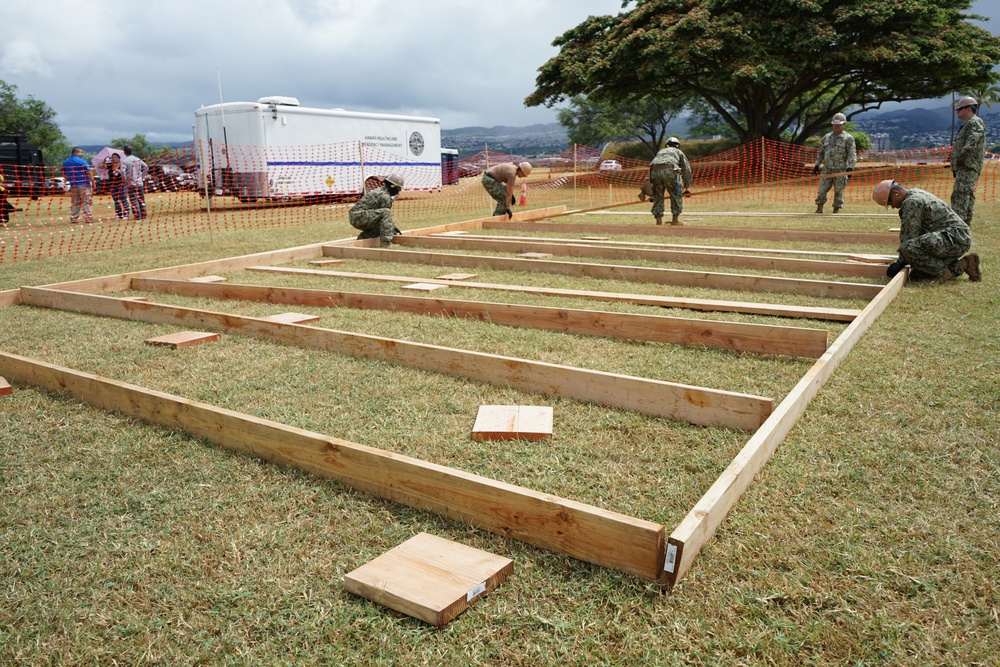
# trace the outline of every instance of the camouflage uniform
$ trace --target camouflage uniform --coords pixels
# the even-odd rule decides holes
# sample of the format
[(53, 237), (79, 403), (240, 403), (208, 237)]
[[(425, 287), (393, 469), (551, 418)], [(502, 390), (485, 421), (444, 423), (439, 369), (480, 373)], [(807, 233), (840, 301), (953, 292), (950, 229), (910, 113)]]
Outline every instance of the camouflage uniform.
[(956, 138), (951, 155), (951, 166), (955, 181), (950, 203), (954, 210), (966, 223), (971, 225), (975, 201), (976, 184), (983, 166), (985, 147), (985, 122), (979, 117), (974, 115), (964, 123)]
[[(669, 194), (672, 215), (681, 215), (683, 208), (683, 197), (677, 193), (678, 174), (684, 189), (690, 188), (692, 181), (692, 173), (690, 165), (685, 155), (679, 148), (669, 146), (660, 150), (653, 159), (650, 166), (650, 180), (652, 187), (652, 197), (653, 205), (651, 211), (652, 215), (658, 218), (663, 215), (665, 208), (665, 193)], [(680, 173), (674, 170), (679, 167)]]
[(901, 224), (900, 230), (899, 263), (909, 264), (914, 271), (924, 275), (910, 273), (912, 277), (938, 277), (948, 268), (956, 277), (964, 273), (959, 260), (972, 247), (971, 229), (943, 200), (924, 190), (914, 188), (909, 190), (899, 209)]
[[(857, 158), (856, 154), (855, 139), (846, 130), (838, 134), (832, 131), (826, 134), (821, 141), (821, 146), (815, 164), (822, 165), (821, 174), (844, 172), (855, 167)], [(849, 178), (845, 175), (832, 178), (821, 178), (818, 184), (818, 191), (815, 203), (818, 207), (824, 205), (827, 200), (827, 194), (832, 186), (834, 190), (833, 207), (838, 209), (843, 207), (844, 200), (843, 192)]]
[(373, 238), (378, 237), (383, 244), (390, 243), (395, 233), (395, 227), (391, 211), (392, 199), (387, 184), (365, 194), (352, 208), (349, 214), (349, 222), (355, 228), (363, 232), (358, 238)]
[(498, 203), (493, 212), (493, 216), (505, 215), (508, 209), (508, 201), (506, 184), (494, 178), (487, 173), (483, 175), (482, 184), (491, 197)]

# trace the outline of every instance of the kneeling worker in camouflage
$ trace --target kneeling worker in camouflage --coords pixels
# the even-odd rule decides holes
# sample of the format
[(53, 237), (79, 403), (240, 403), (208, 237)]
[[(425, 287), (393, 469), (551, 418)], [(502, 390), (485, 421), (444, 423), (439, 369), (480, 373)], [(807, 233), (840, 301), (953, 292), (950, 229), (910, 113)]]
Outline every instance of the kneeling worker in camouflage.
[(680, 142), (676, 137), (669, 137), (666, 147), (660, 150), (651, 162), (649, 179), (653, 205), (651, 211), (657, 225), (663, 225), (662, 219), (665, 209), (665, 193), (669, 194), (672, 216), (672, 225), (682, 225), (678, 217), (683, 212), (683, 194), (689, 194), (692, 181), (692, 173), (690, 165), (685, 155), (679, 148)]
[(516, 165), (512, 163), (505, 163), (496, 165), (484, 173), (481, 181), (483, 186), (497, 204), (493, 212), (493, 216), (507, 215), (509, 220), (513, 214), (510, 208), (517, 202), (513, 191), (518, 177), (527, 178), (532, 170), (532, 165), (527, 162), (522, 162)]
[(405, 181), (402, 176), (394, 173), (386, 177), (383, 186), (368, 192), (353, 206), (349, 214), (349, 222), (355, 228), (362, 231), (357, 238), (362, 239), (380, 238), (380, 247), (389, 247), (395, 234), (401, 233), (394, 225), (391, 209), (394, 197), (399, 194)]
[(929, 279), (942, 282), (954, 279), (966, 272), (970, 280), (976, 282), (981, 280), (979, 256), (974, 253), (966, 254), (972, 245), (971, 229), (943, 200), (928, 192), (916, 188), (908, 189), (890, 179), (878, 183), (873, 192), (873, 200), (881, 206), (891, 206), (898, 209), (901, 222), (898, 259), (887, 268), (887, 276), (891, 278), (907, 265), (911, 266), (910, 279), (914, 280)]

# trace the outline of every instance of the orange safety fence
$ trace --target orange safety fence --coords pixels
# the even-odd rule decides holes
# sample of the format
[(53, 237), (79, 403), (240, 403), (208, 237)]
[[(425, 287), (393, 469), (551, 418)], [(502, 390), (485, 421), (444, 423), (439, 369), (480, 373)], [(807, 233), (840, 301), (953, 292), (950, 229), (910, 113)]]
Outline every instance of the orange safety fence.
[[(460, 160), (445, 160), (440, 169), (405, 161), (359, 141), (335, 144), (268, 148), (241, 146), (190, 146), (150, 158), (145, 197), (148, 215), (145, 220), (118, 220), (103, 169), (97, 170), (92, 223), (70, 224), (70, 197), (53, 178), (62, 176), (60, 167), (20, 167), (37, 171), (29, 179), (13, 180), (11, 167), (3, 165), (12, 212), (0, 226), (0, 263), (30, 260), (79, 252), (117, 249), (157, 243), (194, 234), (327, 223), (331, 240), (356, 234), (347, 222), (348, 212), (364, 187), (377, 186), (390, 172), (400, 172), (406, 183), (392, 210), (398, 225), (404, 229), (491, 215), (495, 205), (479, 182), (483, 171), (497, 163), (530, 161), (534, 168), (523, 191), (519, 183), (514, 211), (560, 205), (578, 209), (634, 203), (638, 207), (637, 190), (648, 174), (648, 161), (602, 155), (598, 149), (578, 145), (552, 157), (526, 157), (486, 150)], [(692, 197), (685, 204), (695, 210), (710, 210), (713, 205), (747, 202), (801, 203), (803, 213), (812, 211), (818, 179), (811, 174), (818, 149), (765, 140), (759, 140), (722, 153), (691, 160), (693, 174)], [(845, 193), (846, 203), (871, 208), (871, 189), (879, 181), (889, 177), (930, 191), (948, 201), (954, 181), (948, 163), (949, 147), (922, 150), (862, 152)], [(977, 196), (981, 201), (997, 201), (997, 160), (989, 159), (978, 183)]]

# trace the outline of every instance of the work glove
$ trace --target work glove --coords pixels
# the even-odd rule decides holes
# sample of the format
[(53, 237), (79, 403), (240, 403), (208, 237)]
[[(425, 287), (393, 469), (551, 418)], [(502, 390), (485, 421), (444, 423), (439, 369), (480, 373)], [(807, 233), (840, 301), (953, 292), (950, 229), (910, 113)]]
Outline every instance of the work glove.
[(513, 193), (511, 196), (510, 204), (513, 205), (517, 204), (516, 203), (516, 197)]
[(508, 217), (508, 219), (511, 219), (513, 214), (510, 208), (507, 208), (506, 210), (506, 214)]
[(396, 235), (401, 235), (403, 234), (401, 230), (394, 226), (393, 230), (393, 234)]
[(887, 278), (892, 278), (902, 270), (906, 265), (902, 262), (896, 260), (887, 267), (886, 274)]
[(820, 171), (820, 168), (818, 164), (814, 166), (812, 172), (815, 175), (819, 175)]

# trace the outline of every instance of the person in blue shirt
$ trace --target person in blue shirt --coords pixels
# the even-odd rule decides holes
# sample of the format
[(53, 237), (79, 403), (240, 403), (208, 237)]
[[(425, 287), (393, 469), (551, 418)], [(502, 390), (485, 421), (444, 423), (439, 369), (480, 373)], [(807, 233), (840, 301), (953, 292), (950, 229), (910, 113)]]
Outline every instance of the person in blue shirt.
[(70, 219), (72, 224), (77, 224), (81, 215), (86, 223), (93, 223), (92, 208), (92, 200), (94, 181), (94, 175), (90, 165), (83, 157), (83, 149), (79, 147), (74, 147), (69, 158), (62, 163), (62, 172), (70, 185), (71, 203)]

